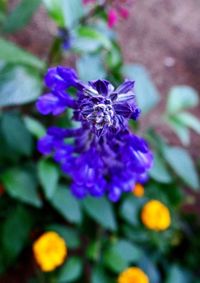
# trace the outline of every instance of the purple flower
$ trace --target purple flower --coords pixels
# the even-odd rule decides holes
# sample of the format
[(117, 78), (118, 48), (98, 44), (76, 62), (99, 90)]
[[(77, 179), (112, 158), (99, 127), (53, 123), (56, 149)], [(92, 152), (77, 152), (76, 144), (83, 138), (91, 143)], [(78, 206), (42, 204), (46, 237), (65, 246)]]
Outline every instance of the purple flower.
[[(74, 70), (62, 67), (57, 67), (49, 70), (45, 78), (46, 84), (51, 90), (51, 93), (42, 96), (38, 99), (37, 106), (38, 110), (44, 115), (49, 114), (57, 115), (65, 111), (68, 107), (73, 109), (74, 114), (72, 118), (80, 123), (80, 128), (74, 129), (66, 129), (55, 127), (49, 128), (45, 137), (41, 138), (38, 144), (39, 151), (43, 154), (52, 154), (56, 162), (59, 163), (63, 171), (70, 176), (72, 180), (71, 189), (72, 193), (78, 198), (83, 198), (89, 195), (96, 197), (107, 195), (111, 201), (118, 201), (123, 192), (131, 192), (135, 183), (139, 180), (143, 180), (147, 178), (147, 172), (151, 168), (153, 157), (145, 140), (133, 134), (129, 131), (128, 124), (129, 119), (137, 120), (139, 115), (140, 111), (136, 103), (134, 91), (134, 82), (127, 80), (121, 85), (115, 89), (111, 83), (105, 80), (90, 81), (86, 85), (79, 80)], [(76, 92), (76, 96), (72, 98), (68, 93), (71, 87), (75, 88)], [(69, 143), (73, 137), (73, 144)]]

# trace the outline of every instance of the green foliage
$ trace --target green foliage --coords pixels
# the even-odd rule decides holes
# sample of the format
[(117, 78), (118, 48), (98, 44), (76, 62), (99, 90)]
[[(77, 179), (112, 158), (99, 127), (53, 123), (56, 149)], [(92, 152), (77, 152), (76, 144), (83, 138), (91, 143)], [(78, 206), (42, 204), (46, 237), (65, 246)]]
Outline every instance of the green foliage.
[(20, 29), (24, 27), (30, 20), (33, 14), (38, 8), (41, 2), (41, 0), (32, 0), (31, 3), (25, 0), (21, 0), (21, 1), (12, 12), (8, 16), (5, 22), (4, 21), (3, 30), (4, 32), (9, 33), (15, 32)]
[(175, 86), (170, 90), (166, 109), (166, 121), (168, 125), (173, 129), (184, 145), (189, 145), (190, 141), (190, 138), (189, 129), (191, 129), (200, 134), (200, 121), (190, 113), (183, 111), (189, 108), (192, 108), (198, 105), (199, 101), (199, 98), (197, 93), (193, 88), (186, 86)]
[(82, 219), (81, 208), (79, 203), (71, 194), (67, 188), (68, 187), (60, 186), (61, 187), (57, 188), (55, 192), (49, 201), (52, 205), (64, 218), (70, 222), (79, 224), (80, 223)]
[(3, 173), (1, 177), (3, 183), (5, 187), (5, 189), (10, 196), (28, 204), (38, 207), (40, 207), (42, 204), (41, 200), (37, 191), (37, 183), (35, 177), (31, 171), (25, 170), (21, 168), (10, 168)]
[(0, 70), (0, 94), (1, 92), (0, 101), (0, 106), (3, 107), (8, 106), (19, 105), (32, 102), (40, 95), (42, 88), (42, 84), (41, 79), (38, 75), (35, 70), (23, 66), (7, 65)]
[(46, 197), (50, 199), (51, 198), (52, 198), (55, 193), (58, 184), (59, 174), (58, 169), (55, 164), (46, 159), (42, 159), (38, 164), (38, 173), (39, 179), (44, 191)]
[(139, 262), (141, 257), (142, 253), (138, 247), (134, 245), (130, 242), (126, 240), (120, 240), (113, 243), (114, 244), (110, 243), (105, 253), (104, 258), (105, 265), (109, 268), (114, 272), (119, 273), (121, 272), (135, 262)]
[(20, 48), (16, 45), (15, 44), (3, 39), (0, 39), (0, 60), (7, 63), (17, 64), (22, 65), (26, 65), (34, 67), (41, 70), (42, 69), (45, 67), (45, 64), (39, 59), (30, 53)]
[(105, 228), (112, 231), (112, 230), (116, 230), (117, 226), (115, 217), (112, 205), (107, 199), (103, 198), (97, 199), (89, 197), (83, 201), (83, 206), (87, 214), (100, 224)]
[(3, 223), (1, 233), (0, 239), (1, 243), (1, 252), (3, 255), (4, 259), (4, 263), (5, 265), (9, 265), (18, 257), (20, 253), (27, 243), (31, 231), (32, 225), (33, 224), (32, 217), (28, 211), (22, 206), (18, 205), (14, 210), (10, 211), (7, 218)]
[(172, 147), (170, 148), (166, 148), (164, 153), (166, 159), (169, 164), (174, 170), (175, 172), (183, 181), (194, 189), (199, 189), (199, 179), (198, 174), (195, 168), (195, 166), (192, 159), (187, 151), (179, 147)]
[(80, 278), (82, 271), (82, 263), (80, 258), (76, 257), (71, 257), (61, 269), (58, 276), (58, 281), (59, 283), (72, 282), (76, 281), (79, 277)]

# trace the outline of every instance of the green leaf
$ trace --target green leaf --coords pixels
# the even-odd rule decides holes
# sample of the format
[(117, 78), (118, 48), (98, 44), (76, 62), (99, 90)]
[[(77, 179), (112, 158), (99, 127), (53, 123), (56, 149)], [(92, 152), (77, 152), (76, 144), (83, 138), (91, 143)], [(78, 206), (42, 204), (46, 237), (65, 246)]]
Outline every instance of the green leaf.
[(168, 125), (169, 125), (179, 138), (181, 141), (185, 146), (189, 145), (190, 141), (190, 136), (188, 128), (178, 120), (176, 116), (175, 115), (173, 116), (168, 117), (166, 121)]
[(15, 32), (25, 26), (30, 20), (33, 14), (37, 9), (39, 6), (41, 2), (41, 0), (32, 0), (30, 6), (30, 2), (26, 0), (21, 0), (21, 1), (12, 12), (8, 16), (3, 27), (3, 31), (10, 33), (11, 32)]
[(92, 269), (92, 274), (91, 283), (112, 283), (110, 282), (114, 283), (114, 281), (110, 281), (112, 280), (106, 276), (105, 271), (105, 270), (100, 267), (96, 267), (98, 268)]
[(90, 197), (89, 197), (83, 201), (83, 206), (88, 215), (105, 228), (109, 230), (116, 230), (117, 226), (115, 217), (112, 205), (106, 198), (101, 198), (97, 199)]
[(78, 24), (80, 19), (83, 15), (83, 7), (82, 0), (62, 0), (62, 6), (64, 17), (65, 25), (68, 29), (73, 27)]
[(53, 163), (46, 159), (42, 159), (38, 164), (38, 174), (40, 182), (43, 188), (45, 194), (48, 199), (52, 198), (57, 188), (59, 177), (59, 172), (57, 166)]
[(200, 134), (200, 120), (196, 118), (196, 117), (189, 113), (185, 112), (180, 112), (182, 113), (179, 113), (175, 116), (177, 121), (178, 121), (185, 126), (190, 128), (199, 134)]
[[(78, 72), (81, 79), (85, 81), (100, 79), (104, 79), (106, 77), (106, 73), (103, 65), (101, 57), (100, 58), (99, 54), (95, 54), (91, 55), (86, 55), (79, 58), (76, 63), (77, 65)], [(93, 66), (90, 68), (88, 68), (88, 66)]]
[(37, 185), (36, 180), (32, 174), (33, 173), (24, 170), (20, 168), (12, 168), (14, 169), (9, 169), (2, 174), (1, 178), (3, 182), (5, 189), (10, 196), (17, 199), (21, 201), (37, 207), (41, 207), (42, 203), (37, 191)]
[(3, 115), (2, 120), (2, 132), (4, 136), (5, 140), (9, 147), (18, 153), (24, 155), (28, 156), (31, 154), (33, 147), (33, 142), (32, 137), (28, 130), (26, 128), (21, 118), (17, 115), (13, 113), (7, 113)]
[(198, 105), (199, 101), (198, 94), (192, 87), (186, 86), (175, 86), (170, 90), (167, 105), (167, 113), (172, 114), (176, 114), (180, 111), (188, 108), (192, 108)]
[(157, 181), (161, 183), (170, 183), (172, 180), (172, 178), (165, 164), (163, 159), (155, 152), (154, 153), (154, 159), (153, 166), (149, 172), (150, 176)]
[[(156, 267), (156, 266), (153, 262), (150, 256), (148, 255), (144, 255), (140, 260), (139, 267), (146, 273), (148, 277), (150, 282), (157, 283), (161, 283), (161, 278), (159, 271)], [(177, 281), (173, 282), (175, 283)]]
[(43, 125), (37, 120), (29, 116), (25, 116), (24, 118), (23, 116), (23, 119), (25, 123), (26, 127), (32, 135), (33, 135), (38, 139), (45, 135), (46, 131)]
[(139, 212), (142, 205), (145, 201), (144, 199), (136, 199), (131, 195), (125, 199), (122, 204), (120, 208), (120, 213), (121, 217), (129, 223), (133, 225), (138, 225), (139, 223)]
[(75, 199), (75, 197), (73, 197), (71, 193), (67, 187), (59, 186), (55, 192), (55, 193), (51, 199), (49, 200), (54, 208), (67, 220), (70, 222), (75, 223), (80, 223), (82, 219), (81, 209), (78, 200)]
[(128, 267), (131, 263), (136, 262), (140, 260), (142, 254), (140, 250), (140, 249), (135, 246), (130, 242), (126, 240), (120, 240), (113, 244), (110, 244), (108, 249), (105, 252), (104, 257), (104, 261), (107, 267), (111, 269), (113, 271), (118, 273), (121, 272)]
[(167, 275), (168, 273), (167, 280), (166, 279), (165, 283), (189, 283), (191, 282), (190, 275), (186, 270), (182, 268), (177, 265), (173, 265), (173, 267), (172, 265), (169, 271), (168, 269)]
[(109, 39), (102, 33), (94, 28), (87, 26), (82, 26), (78, 28), (77, 33), (77, 37), (75, 43), (73, 44), (73, 48), (77, 49), (78, 51), (87, 52), (91, 52), (96, 50), (101, 47), (105, 47), (104, 48), (109, 50), (111, 47), (111, 43)]
[(3, 224), (1, 235), (2, 242), (1, 253), (3, 253), (4, 259), (4, 263), (5, 261), (8, 265), (9, 264), (15, 260), (22, 250), (27, 243), (29, 235), (31, 231), (32, 223), (32, 219), (30, 215), (26, 209), (21, 206), (17, 206), (17, 208), (13, 211), (12, 209), (10, 212), (7, 216), (7, 218)]
[(82, 263), (80, 258), (76, 257), (71, 257), (64, 265), (61, 269), (58, 276), (58, 282), (61, 283), (71, 282), (75, 281), (79, 278), (80, 278), (82, 271)]
[(0, 94), (1, 92), (0, 101), (0, 107), (10, 106), (14, 105), (14, 106), (32, 102), (41, 94), (42, 88), (42, 81), (40, 77), (36, 73), (29, 69), (22, 66), (7, 66), (0, 71)]
[(187, 151), (182, 148), (178, 147), (169, 147), (165, 149), (164, 154), (166, 160), (175, 172), (186, 184), (190, 186), (194, 189), (198, 189), (199, 187), (199, 179), (197, 171), (196, 171), (194, 163), (191, 157)]
[(145, 68), (141, 65), (135, 64), (131, 65), (126, 65), (124, 68), (123, 72), (126, 77), (135, 81), (135, 91), (138, 104), (141, 109), (143, 114), (147, 113), (155, 107), (159, 101), (159, 93), (156, 87), (152, 81), (149, 74)]
[(42, 0), (49, 14), (57, 24), (60, 27), (64, 27), (65, 23), (63, 11), (62, 2), (61, 0)]
[(72, 249), (80, 247), (80, 238), (77, 229), (67, 227), (67, 226), (56, 224), (51, 224), (53, 225), (49, 225), (47, 228), (48, 231), (54, 231), (58, 233), (61, 237), (65, 239), (68, 248)]
[(43, 70), (45, 66), (44, 62), (42, 62), (42, 60), (36, 57), (30, 53), (22, 49), (13, 43), (12, 43), (9, 41), (2, 39), (0, 39), (0, 60), (1, 60), (7, 63), (20, 64), (28, 65), (34, 67), (38, 69), (42, 69)]

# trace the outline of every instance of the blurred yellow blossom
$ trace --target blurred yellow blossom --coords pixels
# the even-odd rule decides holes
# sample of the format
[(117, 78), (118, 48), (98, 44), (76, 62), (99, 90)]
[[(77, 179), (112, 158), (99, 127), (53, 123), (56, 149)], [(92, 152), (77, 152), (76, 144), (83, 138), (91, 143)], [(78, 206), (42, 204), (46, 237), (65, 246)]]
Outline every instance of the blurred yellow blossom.
[(137, 183), (133, 189), (133, 191), (132, 191), (134, 195), (135, 196), (139, 198), (143, 196), (144, 194), (144, 189), (143, 185), (142, 185), (139, 183)]
[(157, 200), (151, 200), (145, 204), (142, 210), (141, 217), (141, 219), (144, 225), (148, 228), (152, 230), (158, 231), (162, 231), (167, 229), (170, 225), (171, 223), (171, 219), (169, 210), (164, 204)]
[(135, 267), (132, 267), (127, 269), (120, 274), (118, 279), (118, 283), (149, 283), (149, 280), (147, 275), (139, 268)]
[(33, 251), (35, 259), (42, 271), (47, 272), (52, 271), (58, 267), (58, 266), (62, 265), (64, 261), (67, 254), (67, 248), (64, 239), (62, 238), (55, 232), (50, 231), (45, 233), (38, 238), (33, 245)]

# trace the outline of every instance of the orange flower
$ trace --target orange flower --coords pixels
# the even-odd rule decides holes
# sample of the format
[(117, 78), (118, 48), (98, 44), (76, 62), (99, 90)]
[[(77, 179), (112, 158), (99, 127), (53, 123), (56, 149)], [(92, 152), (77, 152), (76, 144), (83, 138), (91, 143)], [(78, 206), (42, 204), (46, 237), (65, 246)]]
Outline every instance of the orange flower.
[(47, 272), (52, 271), (58, 267), (58, 266), (62, 265), (66, 257), (67, 253), (67, 249), (66, 244), (63, 238), (62, 238), (55, 232), (47, 232), (38, 238), (33, 245), (33, 251), (35, 259), (42, 271)]
[(144, 194), (144, 187), (139, 183), (137, 183), (134, 188), (132, 192), (134, 195), (135, 196), (139, 198), (143, 196)]
[(118, 283), (149, 283), (149, 280), (147, 275), (139, 268), (135, 267), (132, 267), (127, 269), (120, 274), (118, 278)]
[(141, 217), (141, 219), (144, 225), (148, 228), (152, 230), (158, 231), (162, 231), (167, 229), (170, 226), (171, 222), (171, 218), (169, 210), (164, 204), (157, 200), (151, 200), (145, 204), (142, 210)]

